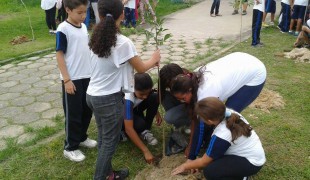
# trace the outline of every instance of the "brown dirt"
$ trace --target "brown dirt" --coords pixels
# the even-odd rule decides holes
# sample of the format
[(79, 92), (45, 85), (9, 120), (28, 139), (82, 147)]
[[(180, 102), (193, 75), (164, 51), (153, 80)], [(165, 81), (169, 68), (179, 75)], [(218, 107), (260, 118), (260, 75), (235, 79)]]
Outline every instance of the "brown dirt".
[(135, 178), (135, 180), (199, 180), (204, 179), (204, 177), (202, 173), (198, 173), (185, 175), (180, 175), (172, 176), (171, 173), (172, 170), (186, 161), (186, 159), (183, 154), (183, 153), (179, 154), (164, 157), (160, 162), (158, 166), (149, 166), (140, 172)]
[(10, 41), (10, 44), (15, 45), (20, 44), (31, 41), (24, 35), (21, 36), (18, 36), (14, 38)]
[(264, 88), (259, 96), (249, 107), (251, 108), (255, 108), (260, 109), (265, 112), (267, 112), (269, 113), (271, 109), (283, 109), (285, 105), (285, 103), (282, 96), (278, 93), (274, 91)]
[(295, 62), (308, 63), (310, 63), (310, 50), (306, 48), (295, 48), (289, 52), (285, 52), (284, 55), (284, 57), (292, 59), (294, 59)]

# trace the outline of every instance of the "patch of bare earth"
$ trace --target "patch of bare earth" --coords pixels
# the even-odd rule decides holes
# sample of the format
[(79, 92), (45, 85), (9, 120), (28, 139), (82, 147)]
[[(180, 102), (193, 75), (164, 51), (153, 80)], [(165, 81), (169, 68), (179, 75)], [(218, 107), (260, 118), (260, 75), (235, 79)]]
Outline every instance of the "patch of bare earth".
[(20, 44), (31, 41), (24, 35), (21, 36), (18, 36), (14, 38), (10, 41), (10, 44), (15, 45)]
[(158, 166), (149, 166), (140, 172), (135, 178), (135, 180), (200, 180), (205, 179), (202, 173), (198, 173), (185, 175), (180, 175), (172, 176), (171, 173), (172, 170), (186, 161), (186, 159), (182, 153), (165, 157), (160, 161)]
[(310, 50), (306, 48), (295, 48), (289, 52), (285, 52), (284, 55), (284, 57), (292, 59), (294, 59), (295, 62), (308, 63), (310, 63)]
[(282, 96), (277, 92), (264, 88), (260, 94), (257, 98), (249, 107), (251, 108), (255, 108), (260, 109), (265, 112), (267, 112), (269, 113), (271, 109), (283, 109), (285, 105), (285, 103)]

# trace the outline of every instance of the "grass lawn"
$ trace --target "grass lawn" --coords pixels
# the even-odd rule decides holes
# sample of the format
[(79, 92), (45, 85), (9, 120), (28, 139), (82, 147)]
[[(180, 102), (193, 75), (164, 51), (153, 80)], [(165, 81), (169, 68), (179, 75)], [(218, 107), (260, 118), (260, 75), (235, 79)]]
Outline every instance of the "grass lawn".
[[(248, 108), (243, 112), (260, 137), (267, 156), (267, 162), (255, 179), (262, 180), (296, 179), (301, 180), (310, 179), (310, 145), (309, 141), (310, 133), (310, 125), (309, 121), (310, 113), (310, 98), (309, 63), (296, 63), (290, 59), (274, 55), (282, 52), (287, 49), (291, 49), (295, 38), (286, 34), (281, 34), (277, 28), (269, 28), (262, 31), (261, 37), (265, 45), (263, 48), (250, 48), (250, 40), (240, 43), (220, 56), (233, 52), (239, 51), (249, 53), (257, 57), (264, 62), (267, 68), (267, 79), (265, 88), (278, 92), (283, 98), (286, 104), (284, 109), (279, 110), (273, 109), (268, 113), (255, 109)], [(74, 163), (63, 158), (63, 142), (64, 136), (62, 135), (51, 141), (40, 145), (32, 146), (35, 142), (23, 145), (16, 145), (13, 140), (9, 147), (6, 151), (0, 153), (0, 179), (91, 179), (94, 172), (97, 153), (97, 150), (81, 149), (85, 152), (87, 159), (80, 163)], [(130, 169), (130, 175), (129, 179), (134, 179), (135, 175), (147, 165), (144, 161), (142, 153), (131, 142), (127, 141), (119, 144), (116, 154), (113, 158), (113, 165), (115, 169), (126, 166)], [(154, 126), (153, 130), (155, 135), (160, 141), (159, 145), (150, 148), (154, 155), (162, 153), (162, 127), (159, 128)], [(92, 121), (89, 132), (91, 138), (96, 138), (97, 132), (94, 121)], [(59, 118), (54, 120), (60, 126), (63, 122)], [(164, 127), (167, 135), (169, 128), (166, 124)]]
[[(0, 7), (0, 32), (1, 36), (0, 47), (0, 62), (7, 59), (14, 58), (27, 54), (55, 47), (55, 36), (48, 33), (48, 28), (45, 22), (45, 12), (41, 9), (40, 4), (41, 0), (23, 0), (27, 8), (29, 13), (34, 34), (34, 40), (32, 40), (32, 31), (30, 27), (29, 21), (29, 17), (26, 10), (20, 0), (1, 0)], [(156, 12), (159, 17), (169, 14), (178, 10), (186, 8), (192, 4), (172, 3), (171, 0), (161, 0), (157, 7)], [(14, 45), (13, 46), (10, 42), (15, 38), (19, 36), (26, 36), (30, 41), (22, 44)]]

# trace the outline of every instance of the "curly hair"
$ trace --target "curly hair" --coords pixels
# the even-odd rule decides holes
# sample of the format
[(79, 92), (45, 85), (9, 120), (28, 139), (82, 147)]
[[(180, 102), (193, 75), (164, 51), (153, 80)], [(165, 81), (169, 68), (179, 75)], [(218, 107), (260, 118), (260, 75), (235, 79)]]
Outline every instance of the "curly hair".
[(247, 137), (251, 136), (252, 127), (248, 124), (247, 124), (241, 119), (244, 118), (235, 113), (231, 113), (230, 117), (225, 117), (226, 108), (223, 102), (218, 99), (219, 98), (213, 97), (209, 97), (203, 99), (196, 103), (195, 108), (195, 112), (205, 121), (207, 120), (216, 121), (220, 123), (221, 121), (226, 120), (226, 126), (231, 132), (232, 138), (232, 142), (233, 142), (238, 138), (243, 135)]
[(123, 5), (121, 1), (119, 0), (102, 0), (98, 1), (98, 11), (101, 19), (100, 21), (95, 28), (91, 37), (89, 44), (90, 49), (99, 57), (103, 57), (108, 58), (111, 54), (111, 48), (116, 46), (117, 36), (117, 34), (121, 32), (120, 31), (116, 24), (116, 20), (122, 15), (123, 11)]

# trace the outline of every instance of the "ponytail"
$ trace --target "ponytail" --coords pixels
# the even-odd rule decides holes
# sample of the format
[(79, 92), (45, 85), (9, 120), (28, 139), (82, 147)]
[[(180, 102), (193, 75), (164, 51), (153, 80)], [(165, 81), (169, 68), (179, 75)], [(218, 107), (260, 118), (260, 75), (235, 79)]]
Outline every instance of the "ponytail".
[(100, 21), (96, 26), (90, 40), (89, 45), (90, 49), (99, 57), (103, 57), (108, 58), (111, 54), (111, 48), (116, 46), (117, 36), (117, 35), (120, 31), (116, 24), (116, 20), (122, 15), (123, 11), (123, 5), (121, 1), (119, 0), (101, 0), (99, 1), (98, 2), (98, 11), (101, 19)]
[(248, 124), (245, 123), (238, 114), (234, 113), (230, 113), (232, 114), (228, 117), (226, 117), (226, 127), (231, 131), (232, 137), (232, 142), (238, 138), (243, 135), (247, 137), (250, 137), (251, 135), (252, 127)]

